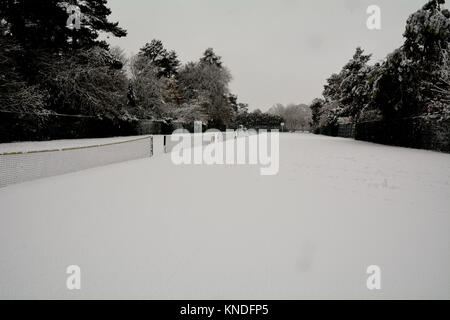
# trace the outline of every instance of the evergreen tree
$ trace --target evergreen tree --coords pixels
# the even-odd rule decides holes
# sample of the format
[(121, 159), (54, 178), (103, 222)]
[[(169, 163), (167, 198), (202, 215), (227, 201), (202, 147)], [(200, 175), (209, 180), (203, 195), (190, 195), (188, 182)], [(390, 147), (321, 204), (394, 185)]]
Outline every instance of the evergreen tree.
[(448, 73), (448, 62), (450, 35), (450, 12), (442, 7), (444, 0), (430, 0), (423, 8), (412, 14), (408, 19), (404, 33), (405, 41), (404, 45), (388, 56), (386, 60), (375, 73), (376, 77), (373, 95), (373, 103), (381, 109), (386, 118), (422, 115), (428, 113), (443, 112), (442, 106), (448, 105), (449, 97), (448, 93), (449, 83), (445, 78)]
[[(25, 49), (32, 48), (32, 49), (43, 48), (57, 50), (64, 50), (74, 47), (88, 47), (99, 46), (107, 48), (106, 42), (98, 40), (99, 32), (110, 33), (117, 37), (122, 37), (126, 35), (126, 31), (119, 27), (118, 24), (108, 21), (108, 16), (112, 13), (107, 6), (107, 0), (73, 0), (69, 1), (55, 0), (3, 0), (0, 3), (0, 19), (6, 21), (10, 32)], [(72, 30), (67, 27), (67, 22), (70, 12), (66, 12), (71, 4), (79, 7), (81, 12), (81, 28), (78, 30)]]
[(155, 39), (148, 43), (140, 50), (139, 55), (145, 57), (158, 69), (157, 74), (159, 78), (163, 77), (170, 78), (177, 75), (180, 62), (175, 51), (167, 51), (164, 47), (161, 41)]
[(367, 65), (372, 55), (365, 55), (363, 50), (358, 47), (353, 57), (343, 68), (340, 73), (331, 77), (324, 89), (323, 96), (329, 101), (336, 101), (340, 107), (339, 112), (341, 116), (350, 116), (357, 120), (362, 110), (368, 106), (371, 96), (371, 84), (369, 76), (373, 68)]
[(41, 112), (44, 108), (44, 93), (39, 90), (37, 86), (32, 86), (28, 85), (23, 76), (23, 71), (18, 64), (24, 57), (25, 53), (23, 49), (7, 31), (5, 27), (0, 25), (0, 111), (17, 112)]
[(215, 54), (214, 50), (212, 48), (208, 48), (204, 53), (202, 58), (200, 60), (201, 63), (204, 63), (215, 66), (219, 68), (222, 68), (222, 64), (221, 57)]
[(320, 99), (316, 98), (318, 99), (314, 99), (310, 105), (310, 107), (312, 114), (312, 121), (311, 126), (314, 128), (312, 129), (316, 129), (319, 127), (320, 119), (325, 102), (324, 100)]
[(209, 125), (210, 127), (219, 128), (231, 124), (233, 117), (233, 109), (230, 103), (229, 96), (229, 90), (228, 86), (231, 79), (231, 74), (226, 68), (204, 62), (201, 59), (198, 63), (190, 62), (182, 68), (177, 78), (179, 83), (179, 88), (181, 96), (181, 101), (186, 104), (200, 105), (206, 115), (207, 114)]

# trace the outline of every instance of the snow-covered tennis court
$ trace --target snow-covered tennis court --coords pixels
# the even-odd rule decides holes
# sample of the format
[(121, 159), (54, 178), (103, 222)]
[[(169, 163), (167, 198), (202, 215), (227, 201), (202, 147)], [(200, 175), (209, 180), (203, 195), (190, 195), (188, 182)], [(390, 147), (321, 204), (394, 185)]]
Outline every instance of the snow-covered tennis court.
[[(280, 145), (280, 170), (277, 176), (260, 176), (259, 166), (174, 166), (168, 154), (160, 154), (150, 159), (131, 161), (0, 188), (0, 298), (64, 298), (227, 299), (375, 298), (450, 298), (450, 154), (385, 146), (345, 139), (302, 134), (282, 134)], [(69, 291), (66, 287), (66, 268), (70, 265), (80, 265), (82, 274), (82, 290)], [(377, 264), (382, 270), (382, 290), (369, 291), (366, 286), (366, 267)]]

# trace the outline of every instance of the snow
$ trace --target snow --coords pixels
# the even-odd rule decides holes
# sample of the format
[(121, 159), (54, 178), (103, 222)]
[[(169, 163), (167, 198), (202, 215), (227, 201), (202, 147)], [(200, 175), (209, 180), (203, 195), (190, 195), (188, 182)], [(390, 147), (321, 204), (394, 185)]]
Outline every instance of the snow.
[[(386, 146), (345, 139), (302, 134), (281, 134), (280, 171), (277, 176), (259, 176), (259, 166), (174, 166), (168, 153), (153, 158), (126, 162), (11, 186), (0, 189), (0, 299), (27, 298), (91, 299), (96, 298), (179, 299), (294, 299), (313, 298), (412, 299), (425, 298), (450, 299), (450, 154)], [(81, 268), (82, 289), (70, 291), (66, 288), (66, 267), (78, 264)], [(381, 290), (368, 291), (366, 268), (377, 264), (382, 270)]]

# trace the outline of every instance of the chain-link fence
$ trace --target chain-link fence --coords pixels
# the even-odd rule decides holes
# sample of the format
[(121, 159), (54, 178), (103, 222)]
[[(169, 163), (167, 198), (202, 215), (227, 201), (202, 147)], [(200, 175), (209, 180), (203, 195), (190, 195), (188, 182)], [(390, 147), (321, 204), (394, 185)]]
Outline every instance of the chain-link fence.
[(361, 122), (356, 124), (351, 123), (330, 125), (317, 129), (315, 133), (332, 136), (336, 136), (383, 144), (399, 146), (440, 151), (445, 152), (450, 152), (450, 119), (444, 120), (422, 117), (405, 118), (386, 120)]
[(355, 139), (360, 140), (391, 145), (407, 147), (440, 151), (445, 152), (450, 152), (450, 119), (445, 120), (431, 119), (424, 117), (413, 117), (409, 118), (397, 119), (379, 121), (365, 122), (356, 124)]

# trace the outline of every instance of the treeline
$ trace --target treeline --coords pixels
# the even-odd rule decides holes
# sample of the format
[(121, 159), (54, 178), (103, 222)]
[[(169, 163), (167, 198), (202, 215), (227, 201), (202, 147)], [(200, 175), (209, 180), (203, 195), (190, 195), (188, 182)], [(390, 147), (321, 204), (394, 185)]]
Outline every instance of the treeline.
[[(447, 121), (450, 117), (450, 66), (449, 62), (450, 50), (449, 44), (450, 36), (450, 12), (442, 7), (446, 0), (431, 0), (419, 10), (411, 15), (407, 21), (404, 36), (405, 40), (403, 45), (387, 56), (386, 60), (370, 65), (371, 54), (365, 54), (361, 48), (357, 48), (353, 57), (342, 69), (339, 73), (331, 75), (324, 88), (323, 97), (314, 100), (310, 106), (312, 113), (312, 125), (316, 132), (322, 132), (343, 122), (348, 122), (356, 124), (374, 121), (385, 121), (383, 132), (389, 126), (398, 125), (400, 119), (422, 118), (428, 121)], [(395, 136), (395, 131), (408, 130), (400, 127), (391, 129), (390, 135)], [(374, 134), (383, 134), (379, 132)]]
[(82, 30), (67, 28), (68, 15), (67, 10), (69, 3), (65, 1), (45, 0), (5, 0), (0, 3), (0, 105), (1, 111), (44, 114), (49, 113), (82, 114), (91, 116), (118, 117), (126, 116), (126, 100), (127, 80), (121, 63), (115, 59), (106, 42), (97, 40), (101, 31), (119, 37), (125, 36), (127, 32), (114, 23), (108, 22), (107, 17), (111, 12), (105, 5), (106, 1), (86, 0), (80, 6), (85, 13)]
[(295, 131), (297, 130), (308, 131), (311, 129), (311, 125), (312, 117), (311, 110), (308, 105), (304, 104), (290, 104), (286, 106), (280, 104), (276, 104), (269, 109), (268, 113), (271, 114), (277, 115), (284, 119), (285, 125), (285, 129), (289, 131)]
[(232, 78), (231, 73), (223, 64), (221, 57), (216, 54), (212, 48), (208, 48), (199, 60), (182, 65), (178, 59), (175, 51), (167, 51), (160, 40), (153, 40), (144, 46), (136, 56), (131, 59), (130, 63), (131, 77), (128, 95), (128, 100), (132, 114), (142, 119), (152, 118), (173, 120), (191, 124), (195, 121), (203, 121), (208, 127), (217, 129), (234, 128), (241, 126), (249, 128), (278, 128), (283, 119), (273, 115), (248, 111), (248, 104), (237, 101), (238, 97), (230, 92), (229, 85)]
[[(106, 0), (63, 1), (59, 0), (2, 0), (0, 4), (0, 104), (1, 126), (21, 121), (27, 115), (40, 118), (35, 122), (42, 126), (66, 116), (87, 117), (105, 120), (123, 127), (124, 123), (142, 120), (175, 121), (189, 123), (201, 119), (208, 127), (221, 128), (245, 125), (248, 117), (248, 107), (229, 91), (231, 75), (219, 56), (211, 49), (207, 49), (198, 61), (182, 64), (174, 51), (167, 50), (159, 40), (154, 40), (144, 45), (137, 55), (128, 60), (120, 48), (112, 48), (104, 41), (100, 40), (100, 33), (122, 38), (128, 34), (117, 22), (109, 22), (108, 17), (111, 13)], [(67, 25), (68, 16), (72, 13), (73, 5), (80, 7), (81, 28)], [(271, 125), (281, 121), (268, 116)], [(13, 130), (24, 130), (24, 126), (16, 125)]]

